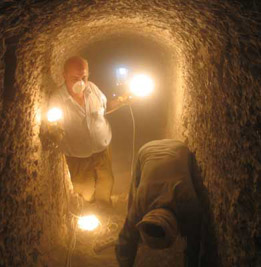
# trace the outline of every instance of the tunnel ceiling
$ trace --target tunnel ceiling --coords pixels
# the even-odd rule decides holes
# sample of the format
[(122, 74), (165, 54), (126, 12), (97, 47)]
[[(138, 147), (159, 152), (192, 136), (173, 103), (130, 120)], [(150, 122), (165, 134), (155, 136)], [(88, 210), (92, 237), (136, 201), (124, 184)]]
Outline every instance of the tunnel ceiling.
[[(0, 30), (8, 36), (22, 36), (23, 47), (21, 53), (21, 62), (27, 63), (29, 60), (23, 60), (22, 56), (30, 58), (32, 62), (39, 63), (39, 70), (44, 67), (51, 72), (53, 80), (59, 85), (62, 81), (60, 71), (63, 61), (71, 54), (90, 43), (100, 39), (107, 40), (112, 34), (133, 33), (150, 39), (169, 49), (169, 53), (178, 54), (177, 60), (184, 63), (185, 58), (190, 59), (190, 53), (200, 46), (202, 50), (213, 45), (223, 47), (223, 45), (233, 32), (228, 32), (226, 22), (237, 27), (235, 19), (230, 15), (240, 8), (227, 3), (216, 3), (216, 1), (181, 1), (136, 1), (132, 2), (124, 1), (51, 1), (20, 1), (17, 7), (13, 1), (2, 5), (6, 13), (11, 15), (1, 17), (3, 24), (9, 28), (5, 30), (5, 26)], [(220, 22), (220, 11), (224, 17)], [(237, 35), (236, 29), (231, 28), (235, 35)], [(247, 22), (241, 27), (247, 27)], [(206, 57), (209, 51), (204, 51)], [(26, 65), (20, 67), (26, 70)], [(24, 72), (29, 73), (29, 70)]]
[[(7, 13), (12, 11), (12, 16), (5, 18), (5, 24), (11, 26), (8, 30), (8, 34), (13, 35), (17, 35), (19, 31), (27, 33), (23, 35), (24, 41), (28, 43), (23, 53), (28, 52), (27, 56), (31, 56), (33, 60), (37, 60), (37, 56), (32, 54), (34, 52), (43, 56), (46, 62), (49, 58), (49, 63), (52, 67), (52, 72), (56, 80), (60, 80), (58, 78), (60, 71), (53, 69), (58, 67), (69, 54), (77, 51), (80, 47), (85, 46), (89, 43), (98, 39), (102, 39), (106, 40), (111, 34), (120, 33), (134, 33), (149, 38), (162, 45), (171, 48), (171, 51), (178, 51), (181, 58), (183, 52), (194, 49), (197, 43), (206, 46), (213, 44), (217, 45), (221, 45), (225, 37), (222, 27), (217, 27), (217, 24), (223, 24), (219, 20), (219, 12), (222, 10), (229, 14), (229, 10), (235, 9), (226, 3), (218, 4), (213, 1), (188, 1), (185, 3), (178, 1), (173, 1), (169, 3), (165, 1), (139, 1), (135, 2), (121, 1), (53, 1), (52, 3), (45, 1), (22, 1), (19, 9), (13, 10), (12, 4), (6, 4)], [(229, 16), (225, 17), (229, 21)], [(214, 34), (209, 34), (212, 30)]]
[[(62, 82), (61, 71), (61, 67), (64, 61), (69, 55), (74, 54), (85, 49), (89, 46), (95, 44), (93, 43), (102, 42), (106, 43), (108, 41), (119, 38), (121, 36), (132, 36), (132, 38), (137, 40), (137, 42), (141, 41), (141, 37), (152, 44), (147, 46), (157, 46), (157, 50), (155, 50), (155, 53), (164, 53), (169, 55), (166, 58), (166, 64), (172, 64), (171, 58), (175, 58), (175, 49), (174, 51), (170, 49), (169, 44), (174, 44), (170, 42), (171, 38), (167, 32), (166, 36), (160, 36), (160, 32), (158, 32), (155, 27), (151, 29), (146, 32), (144, 31), (145, 25), (136, 28), (135, 22), (129, 23), (125, 20), (116, 20), (112, 24), (107, 27), (98, 23), (96, 27), (90, 29), (88, 24), (81, 28), (76, 28), (78, 33), (69, 37), (68, 39), (65, 37), (70, 35), (70, 30), (62, 32), (59, 39), (54, 41), (54, 47), (53, 52), (51, 56), (51, 72), (55, 81), (59, 84)], [(68, 41), (64, 44), (61, 40), (65, 39)], [(122, 23), (124, 26), (119, 28)], [(55, 63), (59, 62), (59, 64)]]
[[(21, 192), (25, 192), (24, 200), (34, 189), (34, 193), (29, 199), (36, 206), (44, 201), (41, 186), (37, 193), (36, 185), (40, 180), (52, 184), (50, 176), (54, 168), (49, 160), (49, 152), (43, 152), (39, 137), (41, 119), (37, 119), (37, 114), (46, 103), (50, 92), (63, 81), (60, 74), (64, 60), (70, 55), (98, 41), (105, 41), (114, 36), (125, 34), (139, 36), (157, 44), (168, 57), (170, 86), (174, 94), (169, 98), (172, 103), (168, 116), (169, 130), (165, 137), (174, 137), (181, 136), (195, 153), (204, 173), (204, 183), (209, 193), (210, 203), (218, 244), (220, 259), (224, 266), (255, 266), (257, 253), (261, 248), (259, 239), (261, 235), (260, 204), (260, 158), (261, 136), (260, 132), (261, 116), (260, 90), (261, 78), (260, 3), (256, 1), (179, 0), (167, 1), (159, 0), (115, 1), (58, 0), (50, 1), (1, 1), (0, 6), (0, 93), (1, 127), (0, 131), (1, 143), (0, 172), (7, 179), (1, 180), (1, 188), (19, 188), (7, 196), (8, 190), (1, 190), (1, 196), (14, 200), (15, 205), (21, 205)], [(14, 65), (15, 83), (14, 87), (3, 86), (8, 74), (9, 51), (15, 51)], [(61, 215), (63, 208), (62, 200), (57, 196), (56, 202), (50, 196), (47, 202), (53, 214)], [(21, 250), (18, 244), (9, 247), (9, 253), (19, 250), (20, 259), (31, 258), (22, 250), (33, 249), (32, 242), (28, 239)], [(10, 209), (8, 230), (15, 236), (19, 231), (16, 222), (15, 210)], [(50, 228), (54, 234), (60, 219), (52, 223), (49, 216), (38, 228)], [(56, 185), (61, 191), (62, 177), (56, 172)], [(33, 245), (40, 243), (40, 238), (35, 236)], [(21, 216), (28, 219), (31, 215), (25, 212)], [(44, 167), (39, 168), (35, 162), (42, 162)], [(36, 194), (38, 198), (37, 203), (33, 202)], [(31, 224), (32, 229), (36, 228), (35, 224)], [(39, 215), (36, 209), (34, 215)]]

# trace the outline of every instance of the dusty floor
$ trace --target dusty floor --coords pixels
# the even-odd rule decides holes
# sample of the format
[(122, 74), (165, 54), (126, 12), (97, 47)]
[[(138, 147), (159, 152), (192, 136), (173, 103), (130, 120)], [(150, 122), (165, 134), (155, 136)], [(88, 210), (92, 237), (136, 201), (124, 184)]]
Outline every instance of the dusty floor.
[[(116, 239), (124, 221), (126, 213), (127, 195), (118, 195), (113, 196), (114, 208), (113, 212), (100, 218), (101, 220), (101, 228), (95, 232), (89, 232), (76, 229), (75, 233), (76, 241), (75, 246), (73, 246), (70, 264), (66, 263), (66, 259), (68, 255), (68, 250), (61, 249), (61, 250), (53, 253), (53, 257), (48, 266), (53, 267), (95, 267), (103, 266), (110, 267), (114, 267), (118, 266), (114, 252), (114, 245), (112, 244), (106, 248), (99, 250), (100, 247), (109, 240), (114, 240)], [(169, 267), (167, 266), (176, 267), (183, 267), (183, 252), (185, 245), (185, 240), (179, 238), (172, 248), (159, 251), (152, 250), (141, 244), (138, 251), (135, 264), (136, 267)]]

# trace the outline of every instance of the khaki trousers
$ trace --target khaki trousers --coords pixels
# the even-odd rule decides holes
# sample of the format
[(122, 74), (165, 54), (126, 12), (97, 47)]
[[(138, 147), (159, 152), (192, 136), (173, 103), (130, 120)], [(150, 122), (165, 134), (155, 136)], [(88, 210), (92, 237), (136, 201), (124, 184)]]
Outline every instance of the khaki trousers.
[(90, 201), (94, 200), (97, 201), (105, 202), (109, 204), (111, 203), (111, 195), (112, 189), (114, 182), (114, 177), (113, 175), (111, 161), (108, 148), (87, 158), (82, 158), (70, 157), (66, 156), (66, 160), (68, 165), (74, 190), (74, 192), (81, 194), (85, 200)]

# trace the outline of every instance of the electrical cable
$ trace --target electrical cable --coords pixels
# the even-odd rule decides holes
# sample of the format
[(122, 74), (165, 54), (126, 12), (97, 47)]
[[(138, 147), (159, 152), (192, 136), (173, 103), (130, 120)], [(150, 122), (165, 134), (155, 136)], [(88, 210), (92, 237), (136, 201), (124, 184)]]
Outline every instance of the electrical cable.
[[(63, 182), (64, 188), (67, 204), (67, 209), (68, 215), (70, 214), (69, 205), (68, 193), (66, 189), (65, 178), (65, 158), (66, 157), (62, 156), (62, 160), (63, 166), (62, 165), (63, 171), (62, 169), (63, 173)], [(71, 255), (72, 257), (71, 248), (72, 244), (74, 237), (73, 239), (74, 235), (74, 230), (73, 229), (72, 235), (72, 240), (71, 238), (70, 243), (68, 249), (66, 260), (66, 267), (71, 267)], [(72, 216), (71, 222), (72, 226), (73, 226), (73, 218)], [(72, 229), (75, 228), (73, 227), (72, 227)]]
[[(72, 227), (72, 235), (68, 249), (67, 257), (66, 262), (66, 267), (72, 267), (72, 258), (73, 252), (76, 246), (77, 237), (76, 236), (76, 230), (77, 220), (79, 217), (71, 212), (69, 208), (69, 200), (68, 193), (66, 189), (65, 178), (65, 159), (63, 155), (63, 181), (66, 198), (67, 204), (68, 212), (72, 217), (71, 221)], [(132, 122), (132, 148), (131, 169), (131, 178), (133, 175), (134, 170), (135, 152), (136, 134), (136, 130), (135, 119), (133, 111), (131, 104), (128, 104), (131, 116)], [(83, 207), (83, 203), (80, 203), (80, 205), (79, 204), (79, 200), (77, 197), (78, 205), (78, 206), (82, 206), (81, 207), (81, 212)], [(108, 228), (109, 222), (107, 222), (107, 226), (105, 232), (110, 232), (110, 229)], [(116, 228), (118, 227), (118, 223), (113, 223), (111, 224), (115, 224)], [(96, 256), (96, 254), (92, 246), (92, 250)]]
[(72, 218), (72, 222), (71, 220), (72, 226), (72, 238), (71, 238), (69, 246), (68, 251), (66, 262), (66, 267), (72, 267), (72, 258), (73, 252), (75, 248), (76, 244), (76, 226), (77, 222), (73, 216)]
[(135, 118), (133, 112), (133, 108), (132, 110), (131, 104), (128, 104), (132, 120), (132, 131), (133, 129), (132, 134), (132, 151), (131, 168), (131, 178), (133, 177), (134, 169), (135, 152), (135, 148), (136, 136), (136, 131)]
[(67, 203), (67, 210), (69, 214), (69, 204), (68, 193), (66, 189), (65, 178), (65, 157), (66, 156), (62, 155), (62, 161), (63, 165), (62, 163), (63, 178), (63, 182), (65, 194)]
[[(66, 260), (66, 267), (72, 267), (72, 258), (73, 252), (76, 246), (77, 238), (77, 234), (76, 232), (78, 219), (81, 217), (77, 215), (70, 211), (69, 205), (69, 201), (68, 190), (66, 189), (65, 164), (65, 158), (63, 157), (62, 165), (63, 171), (63, 180), (64, 190), (66, 197), (68, 214), (71, 216), (71, 238), (69, 242)], [(109, 233), (114, 232), (118, 229), (119, 225), (111, 220), (110, 216), (104, 223), (100, 223), (100, 225), (99, 230), (93, 233), (94, 235), (93, 234), (94, 241), (92, 242), (91, 249), (91, 256), (97, 257), (97, 253), (95, 250), (95, 243), (96, 241), (101, 239), (101, 236), (105, 236), (111, 234)], [(77, 204), (77, 208), (78, 206), (80, 210), (80, 214), (82, 214), (84, 204), (82, 198), (76, 198)], [(114, 244), (113, 242), (112, 245)]]
[[(64, 189), (66, 197), (67, 205), (67, 209), (68, 215), (71, 214), (72, 218), (71, 217), (72, 232), (72, 236), (69, 245), (66, 260), (66, 267), (72, 267), (72, 258), (73, 252), (76, 246), (76, 228), (78, 216), (72, 213), (69, 208), (69, 202), (68, 191), (66, 190), (65, 175), (65, 159), (64, 155), (62, 160), (63, 164), (62, 166), (63, 170), (63, 181)], [(79, 205), (79, 198), (77, 198), (78, 205), (77, 205), (78, 207), (81, 206), (81, 213), (83, 208), (83, 204), (82, 201)]]

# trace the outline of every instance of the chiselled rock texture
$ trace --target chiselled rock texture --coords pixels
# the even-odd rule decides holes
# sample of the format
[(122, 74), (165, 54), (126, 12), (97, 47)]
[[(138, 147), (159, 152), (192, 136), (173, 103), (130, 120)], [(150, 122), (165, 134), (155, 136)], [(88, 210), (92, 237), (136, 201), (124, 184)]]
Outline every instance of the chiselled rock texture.
[[(64, 189), (64, 170), (62, 158), (53, 145), (46, 142), (41, 130), (44, 126), (44, 112), (50, 92), (62, 82), (61, 70), (64, 60), (70, 55), (98, 40), (105, 40), (116, 34), (136, 34), (156, 43), (169, 53), (169, 67), (170, 73), (166, 74), (166, 80), (172, 78), (173, 97), (170, 101), (170, 110), (168, 115), (169, 127), (166, 137), (183, 136), (195, 153), (203, 172), (204, 185), (207, 189), (217, 240), (220, 265), (227, 266), (260, 266), (260, 222), (261, 184), (260, 180), (261, 164), (261, 135), (260, 131), (261, 119), (261, 93), (260, 82), (261, 76), (260, 3), (255, 1), (175, 0), (171, 1), (155, 0), (137, 0), (129, 1), (75, 0), (61, 1), (11, 0), (0, 2), (0, 109), (1, 113), (0, 134), (0, 266), (33, 266), (37, 263), (43, 266), (48, 266), (43, 256), (52, 245), (64, 241), (66, 231), (66, 197)], [(15, 56), (16, 61), (11, 67), (7, 64)], [(14, 83), (5, 81), (11, 81), (14, 74)]]
[(211, 10), (201, 9), (204, 13), (199, 24), (203, 26), (198, 28), (195, 37), (199, 38), (194, 47), (187, 46), (191, 52), (186, 53), (186, 62), (185, 95), (183, 121), (189, 146), (196, 151), (197, 158), (203, 170), (204, 176), (204, 183), (209, 193), (209, 197), (214, 218), (218, 244), (218, 251), (225, 266), (260, 266), (260, 226), (261, 212), (260, 207), (261, 185), (260, 181), (261, 167), (261, 135), (260, 126), (261, 120), (260, 59), (260, 14), (254, 12), (249, 18), (247, 13), (226, 5), (222, 8), (217, 6)]

